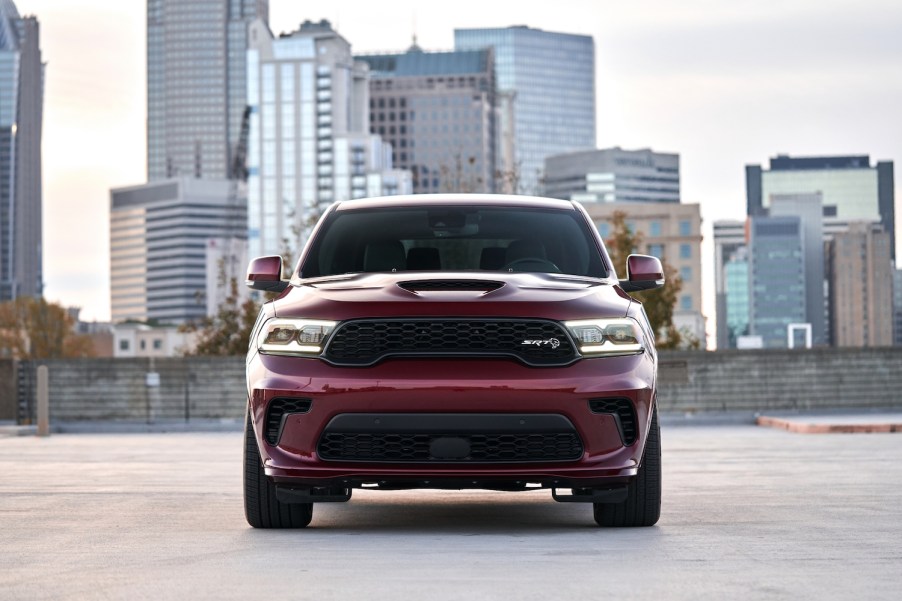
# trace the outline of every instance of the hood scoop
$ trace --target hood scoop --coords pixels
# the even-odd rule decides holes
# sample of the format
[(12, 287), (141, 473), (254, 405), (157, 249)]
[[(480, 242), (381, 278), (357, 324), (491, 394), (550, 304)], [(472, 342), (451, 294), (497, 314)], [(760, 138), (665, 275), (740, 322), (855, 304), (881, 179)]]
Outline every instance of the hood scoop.
[(411, 292), (465, 291), (486, 292), (494, 291), (504, 286), (503, 282), (483, 280), (444, 279), (439, 280), (419, 280), (400, 282), (397, 285), (401, 288)]

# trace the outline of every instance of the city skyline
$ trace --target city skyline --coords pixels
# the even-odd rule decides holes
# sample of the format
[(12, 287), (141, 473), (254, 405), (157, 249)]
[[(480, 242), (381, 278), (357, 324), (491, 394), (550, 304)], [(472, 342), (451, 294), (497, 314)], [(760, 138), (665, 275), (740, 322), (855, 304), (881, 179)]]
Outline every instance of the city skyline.
[[(709, 276), (713, 268), (710, 227), (713, 220), (744, 217), (744, 166), (781, 153), (797, 155), (869, 154), (875, 161), (902, 158), (902, 130), (896, 107), (902, 104), (902, 42), (896, 34), (902, 24), (902, 8), (890, 2), (867, 2), (853, 6), (826, 2), (793, 2), (775, 7), (740, 1), (718, 11), (703, 3), (640, 2), (630, 6), (609, 6), (588, 2), (561, 2), (552, 13), (535, 3), (520, 6), (514, 19), (501, 9), (468, 2), (423, 11), (414, 1), (372, 5), (346, 0), (323, 12), (281, 0), (270, 0), (270, 24), (274, 34), (295, 29), (302, 20), (328, 18), (358, 53), (401, 50), (409, 45), (415, 30), (419, 44), (429, 51), (453, 49), (454, 28), (520, 25), (595, 37), (598, 147), (649, 148), (681, 154), (683, 201), (701, 203), (707, 240), (702, 263)], [(81, 2), (76, 6), (56, 0), (18, 0), (21, 15), (36, 15), (42, 26), (41, 45), (47, 68), (44, 135), (44, 228), (46, 297), (64, 304), (81, 306), (87, 320), (109, 317), (108, 189), (145, 182), (145, 3)], [(713, 320), (713, 280), (706, 276), (705, 314)]]

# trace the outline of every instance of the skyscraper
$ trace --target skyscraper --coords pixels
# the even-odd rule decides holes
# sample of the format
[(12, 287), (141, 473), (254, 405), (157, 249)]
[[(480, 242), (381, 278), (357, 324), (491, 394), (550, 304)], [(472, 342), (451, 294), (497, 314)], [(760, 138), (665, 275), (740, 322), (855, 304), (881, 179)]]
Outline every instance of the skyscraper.
[(891, 247), (895, 250), (894, 215), (894, 170), (892, 161), (882, 161), (871, 167), (869, 155), (810, 157), (793, 157), (781, 155), (770, 159), (770, 170), (763, 170), (760, 165), (746, 165), (747, 207), (749, 216), (765, 215), (773, 195), (821, 193), (825, 229), (836, 231), (834, 226), (862, 220), (879, 222), (891, 237)]
[(828, 243), (828, 263), (831, 279), (831, 326), (834, 346), (889, 346), (893, 344), (893, 270), (891, 261), (889, 236), (880, 225), (866, 222), (853, 222), (845, 232), (835, 234), (832, 241)]
[(42, 252), (42, 217), (41, 146), (44, 66), (41, 59), (39, 22), (32, 16), (21, 18), (12, 0), (0, 0), (0, 302), (23, 296), (41, 296), (43, 291)]
[[(749, 335), (749, 269), (748, 246), (740, 246), (730, 257), (723, 268), (725, 289), (723, 318), (725, 323), (723, 327), (726, 340), (722, 346), (718, 341), (718, 348), (736, 348), (741, 337)], [(720, 333), (721, 326), (718, 324), (718, 333)]]
[(204, 294), (209, 294), (207, 271), (209, 238), (230, 240), (245, 237), (247, 229), (246, 205), (229, 195), (231, 183), (225, 180), (200, 180), (186, 177), (111, 190), (110, 220), (111, 294), (112, 321), (119, 322), (127, 320), (150, 321), (175, 324), (202, 320), (209, 312)]
[(805, 260), (804, 230), (800, 216), (785, 216), (777, 217), (759, 216), (751, 218), (750, 263), (750, 334), (761, 337), (764, 348), (786, 348), (789, 325), (809, 323), (806, 313)]
[(148, 182), (173, 177), (194, 177), (208, 179), (224, 179), (228, 177), (233, 153), (239, 139), (242, 117), (246, 104), (246, 57), (248, 24), (256, 18), (268, 20), (268, 0), (147, 0), (147, 170)]
[(414, 193), (459, 192), (492, 192), (502, 188), (497, 165), (496, 91), (493, 54), (490, 49), (447, 52), (425, 52), (415, 45), (406, 52), (395, 54), (361, 55), (356, 58), (367, 63), (370, 69), (370, 129), (392, 145), (395, 166), (412, 171)]
[(824, 263), (823, 207), (821, 193), (803, 194), (771, 194), (770, 215), (775, 217), (784, 216), (798, 216), (803, 230), (803, 240), (805, 292), (806, 306), (805, 310), (806, 322), (811, 324), (813, 345), (822, 346), (830, 342), (826, 324), (825, 276)]
[[(494, 47), (498, 91), (512, 100), (513, 127), (512, 132), (515, 141), (515, 167), (519, 181), (518, 192), (535, 193), (539, 192), (545, 156), (596, 147), (594, 40), (589, 36), (551, 32), (520, 26), (503, 28), (473, 29), (455, 29), (455, 49), (460, 50)], [(502, 130), (512, 129), (504, 120), (509, 111), (502, 111)]]
[(251, 24), (248, 57), (247, 101), (251, 111), (248, 151), (248, 239), (251, 256), (300, 252), (308, 228), (313, 226), (323, 210), (334, 201), (365, 197), (408, 193), (412, 190), (409, 171), (392, 169), (392, 148), (377, 135), (369, 134), (368, 64), (353, 59), (350, 44), (324, 20), (317, 23), (305, 21), (297, 31), (275, 38), (262, 19)]
[[(748, 316), (749, 294), (748, 269), (749, 265), (746, 221), (721, 220), (713, 223), (715, 266), (715, 290), (717, 329), (716, 349), (736, 348), (738, 337), (748, 335)], [(745, 307), (745, 315), (743, 319), (736, 313)], [(729, 280), (727, 265), (733, 263)]]

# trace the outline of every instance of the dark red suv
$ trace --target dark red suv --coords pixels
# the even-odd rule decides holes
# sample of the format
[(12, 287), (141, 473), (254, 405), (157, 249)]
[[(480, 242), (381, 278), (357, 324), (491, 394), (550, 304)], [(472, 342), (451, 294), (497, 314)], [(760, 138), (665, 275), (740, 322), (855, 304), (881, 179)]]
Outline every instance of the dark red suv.
[(662, 264), (653, 257), (631, 255), (626, 280), (618, 280), (601, 238), (581, 205), (563, 200), (493, 195), (422, 195), (341, 202), (330, 207), (312, 233), (290, 280), (281, 280), (282, 262), (276, 255), (252, 260), (247, 279), (250, 287), (279, 294), (264, 305), (252, 335), (247, 360), (248, 407), (244, 469), (246, 518), (254, 528), (297, 528), (309, 524), (314, 503), (348, 501), (353, 489), (486, 489), (510, 491), (550, 489), (556, 501), (593, 503), (596, 523), (606, 526), (651, 526), (659, 520), (661, 491), (660, 446), (655, 397), (657, 359), (653, 336), (641, 304), (626, 293), (663, 285)]

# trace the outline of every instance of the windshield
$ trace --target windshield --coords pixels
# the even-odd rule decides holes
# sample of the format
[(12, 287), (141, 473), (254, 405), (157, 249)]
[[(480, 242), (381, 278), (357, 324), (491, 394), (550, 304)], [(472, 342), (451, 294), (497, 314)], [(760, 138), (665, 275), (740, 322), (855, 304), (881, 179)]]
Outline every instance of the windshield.
[(319, 230), (301, 269), (304, 278), (363, 272), (421, 271), (487, 271), (559, 273), (595, 277), (608, 277), (593, 234), (578, 211), (517, 207), (451, 207), (429, 206), (423, 207), (345, 209), (331, 213)]

